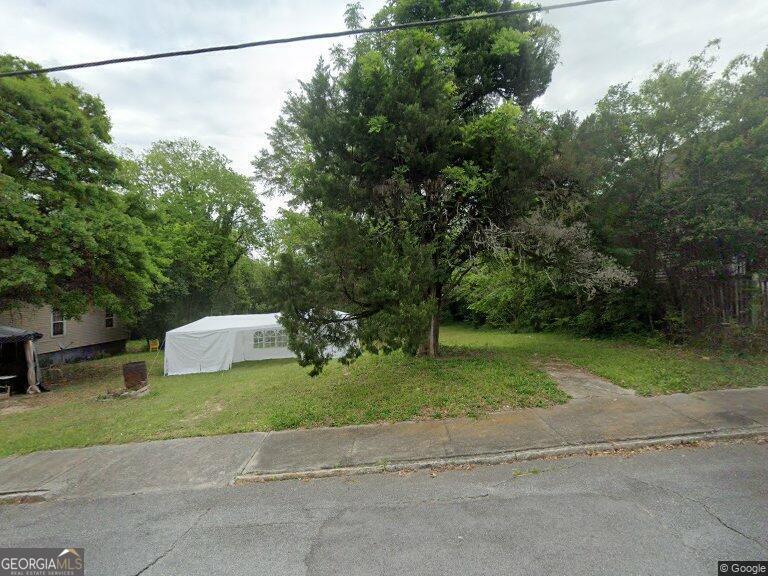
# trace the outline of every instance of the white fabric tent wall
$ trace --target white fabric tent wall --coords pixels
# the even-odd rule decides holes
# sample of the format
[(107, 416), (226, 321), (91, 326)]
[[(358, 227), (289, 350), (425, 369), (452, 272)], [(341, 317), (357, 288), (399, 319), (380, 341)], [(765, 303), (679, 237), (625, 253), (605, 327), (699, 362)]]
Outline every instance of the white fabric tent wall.
[(284, 331), (283, 327), (278, 323), (279, 313), (266, 314), (210, 316), (166, 332), (165, 343), (164, 370), (166, 375), (175, 375), (228, 370), (233, 363), (252, 360), (283, 358), (291, 358), (296, 356), (287, 346), (254, 347), (254, 336), (257, 331)]

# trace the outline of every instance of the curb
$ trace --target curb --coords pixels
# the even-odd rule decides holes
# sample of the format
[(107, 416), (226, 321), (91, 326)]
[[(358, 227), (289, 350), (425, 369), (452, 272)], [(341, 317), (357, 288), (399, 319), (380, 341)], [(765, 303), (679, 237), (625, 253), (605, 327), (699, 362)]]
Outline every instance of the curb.
[(310, 470), (262, 473), (242, 473), (235, 477), (233, 484), (238, 485), (285, 480), (308, 479), (403, 471), (411, 471), (420, 469), (467, 465), (488, 465), (607, 452), (645, 448), (649, 447), (682, 445), (705, 441), (723, 441), (752, 438), (768, 434), (768, 426), (759, 426), (750, 428), (666, 436), (631, 439), (596, 443), (521, 450), (487, 454), (450, 456), (441, 458), (416, 460), (343, 467), (323, 468)]

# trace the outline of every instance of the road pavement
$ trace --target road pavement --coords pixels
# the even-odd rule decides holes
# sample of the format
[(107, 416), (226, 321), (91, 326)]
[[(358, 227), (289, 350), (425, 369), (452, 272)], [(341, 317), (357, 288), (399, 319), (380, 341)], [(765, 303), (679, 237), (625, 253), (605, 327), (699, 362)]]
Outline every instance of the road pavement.
[(593, 575), (642, 574), (686, 575), (717, 574), (718, 559), (768, 559), (768, 443), (747, 440), (697, 448), (685, 447), (598, 456), (568, 458), (437, 471), (421, 471), (234, 485), (184, 484), (173, 490), (62, 498), (39, 503), (0, 506), (0, 546), (84, 547), (89, 575), (202, 576), (248, 574), (300, 575), (347, 574), (588, 574)]

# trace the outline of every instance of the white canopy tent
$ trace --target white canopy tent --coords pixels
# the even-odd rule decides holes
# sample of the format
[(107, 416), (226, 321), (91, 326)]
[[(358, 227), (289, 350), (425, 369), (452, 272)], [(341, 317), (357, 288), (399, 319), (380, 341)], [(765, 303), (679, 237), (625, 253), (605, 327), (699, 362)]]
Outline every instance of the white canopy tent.
[(167, 332), (165, 338), (165, 352), (164, 369), (166, 375), (176, 375), (227, 370), (235, 363), (244, 361), (295, 357), (294, 353), (287, 347), (288, 338), (284, 328), (278, 323), (279, 313), (262, 314), (209, 316)]

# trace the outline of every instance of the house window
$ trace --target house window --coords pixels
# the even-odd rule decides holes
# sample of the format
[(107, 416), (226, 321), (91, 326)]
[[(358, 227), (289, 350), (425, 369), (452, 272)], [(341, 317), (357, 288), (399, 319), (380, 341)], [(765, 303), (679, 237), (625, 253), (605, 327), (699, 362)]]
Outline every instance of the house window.
[(256, 348), (264, 348), (264, 332), (259, 330), (254, 332), (253, 341), (253, 346), (256, 350)]
[(114, 313), (109, 310), (105, 310), (105, 326), (106, 328), (110, 328), (114, 327)]
[(52, 310), (51, 317), (51, 332), (52, 336), (57, 336), (65, 334), (66, 323), (62, 312), (58, 310)]

